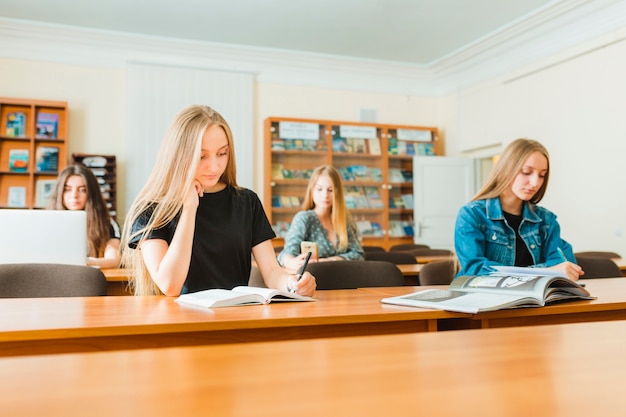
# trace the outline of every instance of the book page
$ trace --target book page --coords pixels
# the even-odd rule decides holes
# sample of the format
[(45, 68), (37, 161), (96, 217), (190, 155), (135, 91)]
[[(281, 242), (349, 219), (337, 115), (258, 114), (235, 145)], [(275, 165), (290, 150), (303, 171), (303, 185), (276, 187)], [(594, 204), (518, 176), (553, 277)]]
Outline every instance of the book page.
[(240, 286), (233, 288), (233, 292), (245, 293), (252, 294), (256, 294), (261, 296), (265, 299), (267, 303), (275, 301), (317, 301), (314, 298), (284, 291), (268, 288), (255, 287), (247, 286)]
[(555, 279), (567, 279), (553, 276), (534, 275), (494, 273), (496, 274), (481, 276), (467, 276), (455, 278), (450, 285), (450, 289), (460, 291), (503, 294), (513, 294), (518, 296), (533, 297), (539, 301), (543, 299), (544, 291), (551, 281)]
[(525, 297), (512, 294), (505, 294), (469, 292), (442, 290), (424, 290), (418, 292), (402, 296), (385, 298), (380, 301), (384, 303), (416, 307), (428, 308), (476, 314), (475, 313), (514, 307), (540, 306), (541, 304), (535, 299), (531, 297)]
[(221, 289), (211, 289), (190, 293), (180, 295), (176, 300), (177, 302), (187, 304), (208, 308), (242, 305), (255, 304), (265, 304), (266, 302), (265, 297), (261, 295), (252, 293), (237, 292)]

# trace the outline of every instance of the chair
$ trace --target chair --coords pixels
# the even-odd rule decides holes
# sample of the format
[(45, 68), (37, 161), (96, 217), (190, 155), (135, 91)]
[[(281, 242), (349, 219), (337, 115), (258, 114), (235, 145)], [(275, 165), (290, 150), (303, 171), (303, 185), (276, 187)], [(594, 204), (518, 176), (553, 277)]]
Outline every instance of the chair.
[(593, 278), (609, 278), (624, 277), (618, 265), (609, 258), (603, 257), (577, 256), (576, 257), (577, 264), (582, 267), (584, 273), (581, 277), (582, 279)]
[(335, 289), (353, 289), (366, 287), (404, 286), (405, 280), (401, 271), (392, 263), (384, 261), (377, 261), (366, 260), (362, 261), (334, 261), (310, 263), (307, 268), (310, 273), (315, 276), (318, 290)]
[(409, 253), (416, 257), (444, 256), (454, 256), (454, 252), (450, 250), (444, 249), (433, 249), (430, 248), (426, 249), (420, 249), (406, 250), (405, 252)]
[(256, 265), (252, 265), (249, 279), (248, 286), (256, 287), (267, 288), (267, 287), (258, 267)]
[(405, 251), (417, 249), (430, 249), (430, 246), (422, 244), (397, 244), (399, 245), (395, 245), (390, 248), (390, 251)]
[(449, 260), (437, 261), (424, 264), (419, 273), (419, 281), (420, 285), (449, 285), (458, 271), (459, 267), (457, 260)]
[(362, 246), (363, 251), (367, 254), (369, 252), (387, 252), (383, 247), (379, 246)]
[(594, 257), (615, 258), (621, 258), (622, 256), (614, 252), (602, 251), (586, 251), (584, 252), (578, 252), (574, 253), (575, 257), (578, 258), (579, 256), (584, 257)]
[(26, 298), (49, 297), (69, 297), (102, 296), (107, 295), (107, 282), (103, 273), (98, 269), (89, 266), (58, 264), (44, 264), (23, 263), (19, 264), (0, 264), (0, 298)]
[(417, 264), (416, 257), (412, 254), (407, 252), (397, 251), (391, 252), (365, 252), (365, 260), (384, 261), (390, 262), (397, 265), (400, 264)]

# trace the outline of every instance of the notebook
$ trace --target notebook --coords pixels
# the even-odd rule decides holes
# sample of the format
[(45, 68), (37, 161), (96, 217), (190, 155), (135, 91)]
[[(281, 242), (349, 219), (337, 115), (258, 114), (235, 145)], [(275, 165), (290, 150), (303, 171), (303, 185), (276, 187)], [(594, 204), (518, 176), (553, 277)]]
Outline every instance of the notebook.
[(86, 215), (85, 211), (0, 209), (0, 263), (53, 263), (79, 265), (86, 265), (87, 249)]

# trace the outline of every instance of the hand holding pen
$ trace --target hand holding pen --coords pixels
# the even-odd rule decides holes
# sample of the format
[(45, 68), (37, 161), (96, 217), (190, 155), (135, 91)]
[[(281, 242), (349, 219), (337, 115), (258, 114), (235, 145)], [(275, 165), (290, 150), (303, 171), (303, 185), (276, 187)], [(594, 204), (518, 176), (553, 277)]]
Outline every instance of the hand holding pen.
[[(568, 260), (563, 251), (560, 247), (557, 247), (557, 251), (563, 262), (563, 264), (560, 264), (557, 269), (561, 269), (567, 275), (570, 280), (577, 281), (581, 275), (585, 273), (580, 266), (576, 264), (569, 261)], [(581, 283), (581, 287), (585, 285)]]
[(298, 270), (296, 274), (296, 281), (293, 286), (288, 284), (288, 291), (291, 292), (296, 292), (298, 288), (298, 284), (297, 283), (302, 277), (305, 271), (312, 254), (313, 253), (309, 251), (302, 265)]

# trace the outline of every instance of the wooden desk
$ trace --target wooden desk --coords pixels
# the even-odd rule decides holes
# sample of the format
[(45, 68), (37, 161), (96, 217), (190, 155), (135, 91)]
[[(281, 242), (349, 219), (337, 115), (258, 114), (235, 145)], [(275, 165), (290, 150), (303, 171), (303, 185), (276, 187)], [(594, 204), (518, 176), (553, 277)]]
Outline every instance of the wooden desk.
[[(626, 320), (626, 279), (620, 278), (589, 279), (580, 281), (585, 283), (588, 291), (598, 299), (590, 300), (570, 301), (551, 305), (540, 308), (530, 308), (510, 309), (474, 314), (466, 324), (464, 319), (456, 321), (455, 325), (466, 328), (486, 328), (568, 323), (619, 320)], [(429, 288), (447, 288), (447, 286), (434, 286), (428, 287), (414, 286), (412, 287), (394, 287), (364, 288), (359, 291), (376, 292), (385, 297), (401, 295), (423, 290)]]
[(422, 256), (416, 256), (416, 261), (417, 259), (418, 264), (423, 264), (433, 262), (447, 260), (454, 259), (457, 257), (454, 255), (424, 255)]
[(201, 309), (177, 304), (174, 298), (162, 296), (146, 297), (94, 297), (19, 299), (0, 299), (0, 356), (124, 349), (280, 340), (359, 335), (436, 331), (440, 322), (471, 316), (466, 314), (392, 306), (380, 303), (381, 294), (356, 290), (330, 290), (317, 292), (318, 302), (293, 302), (211, 309)]
[(624, 258), (612, 258), (612, 259), (618, 266), (622, 272), (623, 275), (626, 276), (626, 259)]
[(434, 415), (440, 417), (475, 415), (494, 417), (546, 416), (555, 417), (623, 416), (626, 411), (623, 394), (626, 365), (626, 321), (536, 327), (325, 339), (141, 350), (11, 358), (0, 358), (0, 408), (5, 416), (67, 416), (132, 415), (156, 417), (178, 415), (192, 417), (212, 414), (224, 416), (386, 416)]
[(129, 271), (123, 268), (117, 268), (113, 269), (103, 269), (101, 270), (105, 276), (107, 283), (107, 295), (133, 295), (128, 288), (128, 275)]

